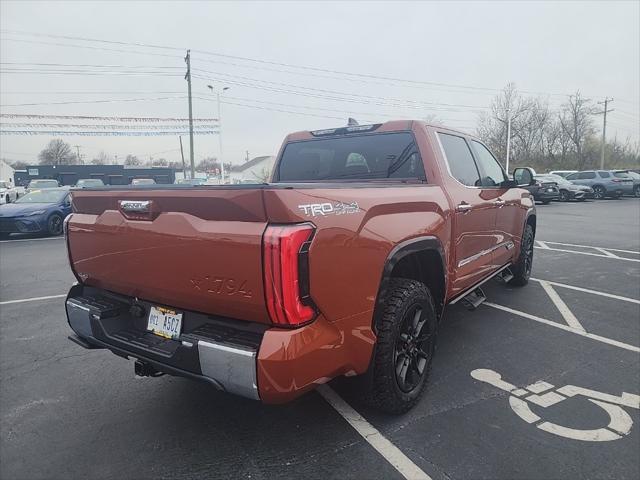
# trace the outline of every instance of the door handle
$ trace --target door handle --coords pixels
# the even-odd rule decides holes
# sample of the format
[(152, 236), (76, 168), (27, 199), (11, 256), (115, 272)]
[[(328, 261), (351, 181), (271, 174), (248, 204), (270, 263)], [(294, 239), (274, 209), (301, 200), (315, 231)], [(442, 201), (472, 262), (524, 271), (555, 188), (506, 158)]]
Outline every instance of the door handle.
[(493, 202), (494, 205), (500, 208), (504, 206), (506, 203), (505, 201), (501, 199), (498, 199)]
[(468, 213), (473, 207), (472, 205), (465, 202), (462, 202), (456, 206), (456, 211), (459, 212), (464, 213)]

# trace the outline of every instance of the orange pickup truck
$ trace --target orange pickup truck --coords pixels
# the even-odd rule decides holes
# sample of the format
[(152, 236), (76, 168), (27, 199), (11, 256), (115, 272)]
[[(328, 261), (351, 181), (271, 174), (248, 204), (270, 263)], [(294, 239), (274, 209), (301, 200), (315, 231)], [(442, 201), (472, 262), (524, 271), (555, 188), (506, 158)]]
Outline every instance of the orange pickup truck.
[(156, 185), (91, 188), (72, 191), (73, 213), (64, 224), (70, 264), (77, 281), (66, 299), (67, 320), (74, 333), (69, 338), (85, 348), (104, 348), (126, 358), (134, 358), (137, 375), (156, 376), (165, 373), (203, 380), (222, 390), (268, 403), (284, 403), (338, 376), (360, 376), (363, 399), (385, 411), (399, 414), (411, 408), (423, 394), (435, 349), (438, 327), (445, 305), (460, 301), (472, 309), (485, 300), (480, 285), (493, 277), (515, 285), (526, 285), (531, 271), (536, 220), (534, 201), (522, 187), (534, 183), (531, 169), (517, 169), (511, 179), (482, 142), (464, 133), (415, 121), (393, 121), (382, 124), (354, 126), (289, 134), (279, 152), (270, 183), (251, 185)]

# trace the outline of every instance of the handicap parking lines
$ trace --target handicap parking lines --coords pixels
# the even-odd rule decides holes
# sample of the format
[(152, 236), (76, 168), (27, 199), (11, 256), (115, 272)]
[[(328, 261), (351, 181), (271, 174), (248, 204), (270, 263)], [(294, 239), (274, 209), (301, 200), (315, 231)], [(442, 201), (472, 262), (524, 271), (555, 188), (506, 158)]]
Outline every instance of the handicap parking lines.
[[(620, 396), (616, 396), (585, 388), (572, 385), (568, 385), (555, 389), (554, 385), (543, 381), (539, 381), (524, 388), (519, 388), (503, 380), (501, 375), (493, 370), (485, 369), (474, 369), (470, 374), (474, 379), (491, 385), (503, 391), (510, 393), (509, 404), (514, 413), (523, 420), (550, 434), (579, 441), (600, 442), (618, 440), (629, 434), (633, 424), (632, 418), (622, 407), (640, 409), (640, 395), (623, 392)], [(544, 409), (576, 396), (584, 396), (592, 403), (603, 409), (609, 417), (608, 425), (589, 429), (578, 429), (561, 425), (550, 421), (546, 421), (532, 411), (529, 402)]]

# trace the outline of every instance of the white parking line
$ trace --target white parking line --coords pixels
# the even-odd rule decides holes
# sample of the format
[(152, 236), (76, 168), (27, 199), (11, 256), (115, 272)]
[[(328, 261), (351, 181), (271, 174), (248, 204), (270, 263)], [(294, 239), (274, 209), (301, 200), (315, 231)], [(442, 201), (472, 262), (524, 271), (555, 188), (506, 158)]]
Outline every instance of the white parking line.
[(547, 243), (558, 245), (576, 247), (583, 248), (604, 249), (609, 251), (639, 255), (640, 255), (640, 251), (625, 250), (605, 247), (598, 247), (587, 245), (583, 245), (567, 243), (556, 242), (545, 240), (547, 241), (537, 241), (540, 243), (549, 244)]
[(540, 284), (559, 311), (569, 326), (575, 329), (579, 330), (586, 331), (579, 321), (549, 283), (543, 280), (538, 281)]
[(335, 391), (325, 384), (318, 387), (317, 390), (320, 394), (352, 427), (407, 480), (431, 480), (431, 477), (416, 465), (400, 450), (338, 395)]
[(62, 236), (57, 236), (55, 237), (36, 238), (24, 239), (2, 240), (0, 243), (25, 242), (32, 241), (58, 240), (61, 240), (65, 238)]
[(53, 299), (62, 298), (67, 296), (67, 294), (61, 294), (59, 295), (55, 295), (38, 297), (34, 297), (23, 299), (12, 300), (6, 301), (2, 301), (1, 300), (0, 305), (4, 305), (11, 304), (21, 303), (37, 301)]
[[(537, 246), (533, 246), (538, 250), (542, 251), (555, 252), (562, 252), (576, 254), (585, 255), (618, 260), (634, 262), (640, 262), (640, 259), (627, 258), (623, 257), (607, 255), (588, 252), (576, 251), (575, 250), (561, 249), (550, 247), (545, 242), (543, 247)], [(634, 251), (629, 253), (635, 253)], [(595, 248), (593, 247), (587, 247), (590, 248)], [(541, 241), (537, 243), (542, 243)]]
[(539, 279), (535, 278), (530, 278), (530, 280), (538, 282), (545, 282), (551, 285), (582, 292), (606, 297), (622, 301), (638, 304), (640, 304), (640, 300), (608, 293), (585, 288), (567, 284), (546, 280)]
[(640, 353), (640, 347), (635, 346), (597, 335), (585, 332), (560, 323), (555, 322), (533, 315), (504, 306), (488, 302), (484, 302), (483, 305), (498, 309), (510, 313), (544, 324), (551, 326), (591, 339), (607, 344), (638, 353)]

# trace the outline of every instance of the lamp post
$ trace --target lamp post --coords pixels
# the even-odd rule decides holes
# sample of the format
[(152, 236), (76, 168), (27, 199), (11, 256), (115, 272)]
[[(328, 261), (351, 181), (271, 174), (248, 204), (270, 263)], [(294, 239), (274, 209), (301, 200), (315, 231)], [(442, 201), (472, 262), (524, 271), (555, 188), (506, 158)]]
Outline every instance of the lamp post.
[(230, 89), (230, 87), (223, 87), (220, 89), (214, 89), (214, 85), (208, 85), (208, 87), (212, 92), (216, 94), (218, 115), (218, 127), (219, 149), (219, 153), (221, 169), (221, 182), (223, 185), (225, 181), (224, 174), (224, 165), (222, 148), (222, 144), (221, 131), (222, 130), (221, 123), (222, 125), (221, 116), (221, 103), (220, 98), (221, 94)]

